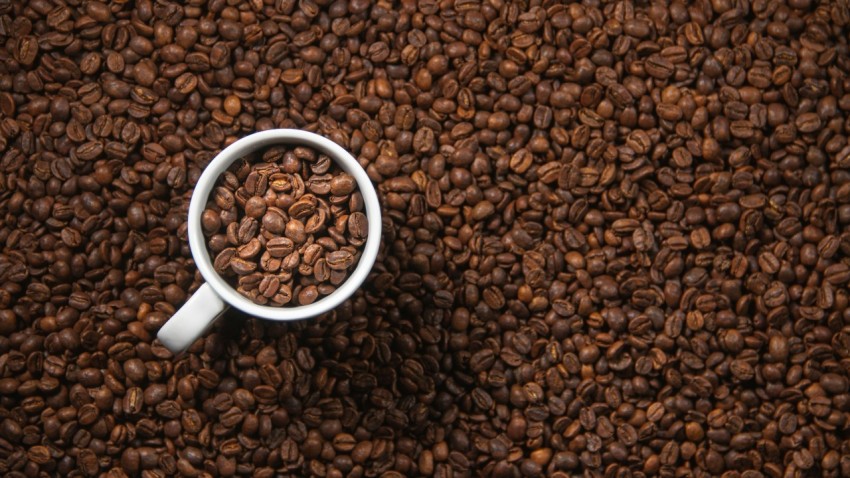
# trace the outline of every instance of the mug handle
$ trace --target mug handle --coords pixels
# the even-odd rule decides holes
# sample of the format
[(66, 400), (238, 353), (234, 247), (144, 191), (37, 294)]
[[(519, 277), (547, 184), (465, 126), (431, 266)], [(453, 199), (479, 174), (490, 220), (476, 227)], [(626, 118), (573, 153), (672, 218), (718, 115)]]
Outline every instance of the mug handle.
[(199, 338), (203, 335), (212, 324), (228, 307), (208, 283), (204, 283), (199, 288), (190, 298), (160, 329), (157, 336), (161, 343), (173, 353), (177, 355), (187, 349)]

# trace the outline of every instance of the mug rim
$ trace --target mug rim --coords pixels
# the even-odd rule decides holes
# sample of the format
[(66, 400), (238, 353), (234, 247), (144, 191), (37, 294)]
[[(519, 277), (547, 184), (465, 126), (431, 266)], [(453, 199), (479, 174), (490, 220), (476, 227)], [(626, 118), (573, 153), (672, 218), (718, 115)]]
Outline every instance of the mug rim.
[[(333, 310), (354, 293), (366, 279), (377, 257), (382, 229), (380, 206), (376, 191), (366, 172), (349, 152), (329, 139), (309, 131), (294, 129), (273, 129), (254, 133), (239, 139), (218, 153), (203, 171), (193, 191), (188, 212), (188, 234), (190, 250), (196, 266), (205, 280), (225, 303), (254, 316), (275, 321), (290, 321), (314, 317)], [(284, 144), (298, 146), (308, 146), (328, 156), (347, 173), (354, 177), (364, 201), (368, 225), (368, 235), (358, 265), (345, 281), (332, 293), (311, 304), (295, 306), (272, 306), (256, 304), (250, 299), (240, 294), (215, 271), (203, 233), (201, 222), (202, 213), (219, 177), (233, 162), (259, 149), (277, 144)]]

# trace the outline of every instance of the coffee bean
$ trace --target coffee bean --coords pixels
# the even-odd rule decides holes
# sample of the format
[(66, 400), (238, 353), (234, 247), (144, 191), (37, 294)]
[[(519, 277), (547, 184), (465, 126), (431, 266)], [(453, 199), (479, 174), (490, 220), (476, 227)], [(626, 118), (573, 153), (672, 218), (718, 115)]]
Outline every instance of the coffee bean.
[(266, 243), (266, 250), (270, 253), (272, 257), (278, 257), (278, 258), (287, 256), (295, 250), (295, 245), (292, 240), (284, 237), (276, 237), (268, 240)]
[(811, 133), (820, 129), (822, 125), (820, 117), (815, 113), (801, 113), (795, 120), (795, 124), (798, 130), (803, 133)]
[(232, 272), (239, 276), (244, 276), (253, 272), (257, 269), (257, 264), (249, 260), (246, 260), (240, 257), (235, 257), (230, 260), (229, 266)]
[(246, 260), (254, 258), (259, 255), (262, 249), (262, 245), (258, 238), (254, 237), (244, 244), (237, 249), (237, 255), (242, 259), (246, 259)]
[(330, 193), (335, 196), (344, 196), (352, 193), (356, 187), (356, 182), (353, 177), (345, 173), (343, 173), (334, 177), (333, 178), (330, 183)]
[(276, 208), (269, 208), (263, 216), (262, 225), (264, 230), (271, 234), (279, 234), (283, 233), (286, 224), (286, 220), (283, 212)]
[(265, 213), (267, 207), (266, 203), (261, 197), (253, 196), (247, 200), (244, 207), (246, 215), (251, 218), (258, 219), (262, 217)]
[(653, 77), (659, 79), (665, 79), (671, 77), (674, 71), (674, 64), (660, 55), (650, 55), (645, 62), (644, 66), (648, 74)]
[(328, 266), (333, 270), (346, 270), (351, 267), (355, 259), (349, 251), (341, 250), (328, 253), (326, 259)]
[(368, 237), (368, 220), (365, 214), (359, 211), (351, 214), (348, 220), (348, 231), (350, 235), (349, 241), (355, 246), (361, 245), (358, 242), (362, 243)]
[(297, 245), (303, 245), (307, 239), (307, 232), (304, 223), (298, 219), (292, 218), (286, 224), (284, 231), (284, 235), (291, 240)]
[(39, 46), (36, 37), (30, 35), (26, 35), (18, 39), (15, 46), (14, 55), (15, 59), (23, 65), (26, 66), (32, 65), (37, 57), (39, 52)]
[(131, 416), (141, 413), (143, 404), (143, 391), (138, 387), (132, 387), (127, 390), (123, 400), (123, 411), (126, 415)]

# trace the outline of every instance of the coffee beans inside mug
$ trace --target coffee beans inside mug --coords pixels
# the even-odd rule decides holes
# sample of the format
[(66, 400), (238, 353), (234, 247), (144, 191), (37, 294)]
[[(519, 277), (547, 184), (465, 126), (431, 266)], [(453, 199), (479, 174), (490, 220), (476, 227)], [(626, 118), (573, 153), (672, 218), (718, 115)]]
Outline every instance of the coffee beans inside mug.
[(308, 305), (331, 293), (344, 282), (359, 260), (368, 232), (368, 223), (364, 210), (363, 199), (352, 176), (342, 170), (327, 156), (307, 147), (273, 146), (236, 162), (219, 180), (201, 217), (201, 227), (207, 239), (215, 271), (227, 279), (239, 293), (262, 305)]

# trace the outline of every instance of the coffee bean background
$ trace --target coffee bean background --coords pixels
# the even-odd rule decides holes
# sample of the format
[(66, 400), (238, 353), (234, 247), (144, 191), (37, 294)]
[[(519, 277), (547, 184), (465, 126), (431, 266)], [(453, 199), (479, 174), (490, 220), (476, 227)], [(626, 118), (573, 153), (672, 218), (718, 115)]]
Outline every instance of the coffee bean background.
[[(850, 59), (846, 2), (732, 0), (652, 2), (424, 1), (229, 0), (152, 1), (6, 0), (0, 4), (0, 468), (3, 477), (72, 476), (274, 476), (375, 477), (428, 476), (755, 477), (850, 476), (850, 307)], [(384, 210), (383, 245), (371, 276), (355, 296), (326, 317), (278, 325), (232, 312), (178, 360), (154, 340), (157, 330), (202, 282), (188, 251), (185, 220), (193, 185), (214, 154), (239, 137), (273, 127), (303, 128), (327, 136), (354, 153), (377, 186)]]

